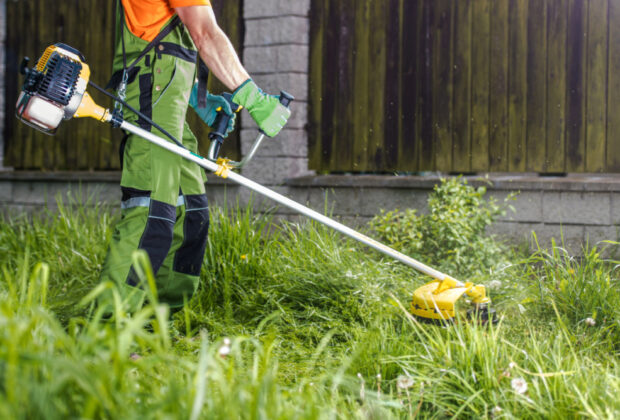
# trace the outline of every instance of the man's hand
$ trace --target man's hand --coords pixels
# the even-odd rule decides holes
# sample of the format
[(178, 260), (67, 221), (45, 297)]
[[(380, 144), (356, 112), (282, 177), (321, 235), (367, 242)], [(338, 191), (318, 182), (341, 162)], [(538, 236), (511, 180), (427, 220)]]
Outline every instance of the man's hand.
[(251, 79), (247, 79), (234, 93), (232, 99), (234, 102), (245, 107), (259, 127), (267, 136), (272, 137), (276, 136), (285, 125), (290, 115), (290, 110), (279, 102), (279, 96), (265, 94)]
[(228, 124), (224, 138), (234, 129), (236, 115), (232, 110), (228, 102), (221, 95), (213, 95), (207, 92), (206, 95), (206, 106), (203, 108), (198, 106), (198, 84), (196, 83), (193, 87), (190, 98), (189, 103), (194, 109), (203, 121), (209, 126), (213, 128), (214, 123), (217, 116), (218, 110), (222, 111), (231, 117)]

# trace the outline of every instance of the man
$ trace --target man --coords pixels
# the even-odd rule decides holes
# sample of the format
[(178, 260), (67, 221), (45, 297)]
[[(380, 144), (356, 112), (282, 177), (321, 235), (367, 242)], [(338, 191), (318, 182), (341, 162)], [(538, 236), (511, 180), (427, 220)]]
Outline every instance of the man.
[[(218, 26), (209, 0), (121, 0), (114, 66), (115, 75), (126, 78), (126, 101), (182, 142), (190, 151), (197, 152), (197, 141), (185, 122), (188, 105), (194, 107), (206, 124), (213, 125), (218, 107), (234, 117), (229, 104), (220, 96), (209, 94), (196, 83), (196, 59), (198, 54), (212, 74), (234, 92), (233, 101), (246, 108), (259, 127), (269, 136), (275, 136), (287, 121), (290, 111), (279, 103), (278, 97), (264, 94), (251, 79), (241, 63), (228, 38)], [(146, 295), (131, 265), (131, 254), (138, 249), (144, 249), (149, 257), (156, 279), (159, 300), (168, 304), (174, 310), (182, 307), (196, 290), (205, 250), (209, 223), (208, 203), (205, 193), (205, 176), (201, 167), (131, 134), (125, 139), (121, 157), (123, 166), (121, 182), (122, 197), (121, 218), (115, 229), (101, 275), (102, 281), (111, 280), (117, 284), (131, 311), (138, 309)], [(150, 125), (145, 119), (125, 110), (125, 118), (161, 136), (161, 132)]]

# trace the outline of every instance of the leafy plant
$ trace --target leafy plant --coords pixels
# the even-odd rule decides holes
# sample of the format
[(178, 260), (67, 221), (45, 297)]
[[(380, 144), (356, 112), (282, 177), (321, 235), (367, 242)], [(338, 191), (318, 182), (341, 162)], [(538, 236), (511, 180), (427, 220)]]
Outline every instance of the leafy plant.
[[(420, 214), (414, 209), (383, 211), (371, 220), (370, 227), (381, 239), (403, 252), (428, 263), (437, 266), (456, 275), (467, 277), (487, 274), (490, 270), (507, 261), (507, 249), (487, 233), (487, 228), (503, 214), (508, 207), (507, 202), (500, 206), (494, 198), (485, 199), (486, 188), (482, 186), (474, 188), (461, 178), (449, 178), (436, 185), (428, 200), (428, 213)], [(513, 199), (511, 194), (506, 200)]]

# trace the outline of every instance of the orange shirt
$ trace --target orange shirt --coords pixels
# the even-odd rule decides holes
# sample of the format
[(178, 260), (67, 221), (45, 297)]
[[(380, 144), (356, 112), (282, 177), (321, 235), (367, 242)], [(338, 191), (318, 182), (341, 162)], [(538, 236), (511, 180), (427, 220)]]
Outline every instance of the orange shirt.
[(174, 8), (199, 5), (211, 5), (210, 0), (122, 0), (123, 7), (125, 12), (127, 26), (133, 34), (149, 42), (154, 39), (166, 23), (175, 13)]

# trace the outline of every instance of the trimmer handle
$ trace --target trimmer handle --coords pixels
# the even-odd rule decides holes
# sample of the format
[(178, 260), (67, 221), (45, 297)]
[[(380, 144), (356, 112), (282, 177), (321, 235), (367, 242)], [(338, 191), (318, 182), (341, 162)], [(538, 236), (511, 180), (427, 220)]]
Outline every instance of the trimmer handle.
[[(213, 142), (215, 142), (214, 148), (215, 157), (217, 157), (225, 136), (230, 121), (232, 117), (224, 112), (221, 107), (217, 109), (217, 115), (214, 122), (213, 131), (209, 133), (208, 137)], [(243, 107), (232, 101), (232, 93), (223, 93), (221, 96), (227, 101), (234, 113), (238, 113)]]
[(284, 91), (280, 91), (280, 95), (279, 100), (281, 104), (288, 108), (290, 104), (294, 99), (294, 97), (290, 94)]

